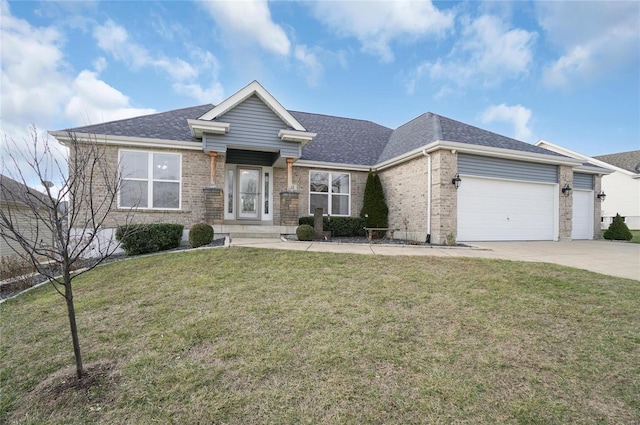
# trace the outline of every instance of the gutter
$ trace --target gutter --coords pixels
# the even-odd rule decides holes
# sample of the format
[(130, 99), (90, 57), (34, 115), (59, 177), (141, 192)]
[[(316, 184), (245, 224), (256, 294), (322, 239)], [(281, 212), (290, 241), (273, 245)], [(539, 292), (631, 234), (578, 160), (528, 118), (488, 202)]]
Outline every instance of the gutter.
[(422, 150), (422, 155), (427, 157), (428, 161), (428, 172), (427, 203), (428, 201), (427, 210), (427, 228), (426, 243), (431, 243), (431, 208), (432, 198), (431, 194), (432, 176), (432, 160), (431, 155), (424, 149)]

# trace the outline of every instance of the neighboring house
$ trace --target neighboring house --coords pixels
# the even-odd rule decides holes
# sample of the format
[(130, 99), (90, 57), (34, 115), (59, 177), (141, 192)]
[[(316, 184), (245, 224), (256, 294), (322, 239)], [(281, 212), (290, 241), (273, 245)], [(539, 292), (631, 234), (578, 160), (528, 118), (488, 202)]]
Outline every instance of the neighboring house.
[(536, 145), (559, 153), (579, 159), (590, 165), (608, 170), (602, 178), (601, 189), (606, 196), (605, 201), (601, 203), (601, 229), (608, 228), (616, 214), (620, 214), (629, 228), (633, 230), (640, 230), (640, 150), (590, 157), (567, 149), (541, 139)]
[[(47, 195), (23, 184), (4, 175), (0, 175), (0, 207), (4, 216), (9, 218), (13, 226), (18, 229), (21, 236), (34, 246), (53, 246), (54, 240), (52, 232), (45, 222), (37, 219), (28, 205), (38, 205), (39, 201), (46, 202)], [(0, 257), (5, 257), (24, 252), (21, 246), (16, 240), (12, 240), (12, 234), (6, 231), (4, 225), (0, 222)], [(43, 206), (42, 211), (45, 217), (48, 213), (48, 209)]]
[[(295, 233), (299, 217), (313, 214), (317, 206), (330, 216), (358, 216), (362, 207), (364, 187), (369, 169), (376, 170), (381, 177), (389, 210), (389, 227), (404, 229), (406, 222), (410, 239), (441, 244), (452, 234), (460, 241), (506, 240), (569, 240), (576, 225), (587, 228), (584, 239), (599, 237), (600, 209), (592, 203), (579, 212), (581, 222), (575, 223), (573, 205), (574, 181), (588, 182), (591, 192), (599, 193), (601, 169), (582, 166), (582, 161), (431, 113), (426, 113), (393, 130), (369, 121), (287, 110), (255, 80), (216, 106), (210, 104), (50, 133), (63, 144), (72, 143), (72, 139), (105, 141), (109, 161), (119, 164), (123, 181), (117, 208), (111, 213), (115, 220), (135, 208), (137, 222), (174, 222), (189, 226), (202, 221), (212, 224), (217, 233), (272, 236)], [(457, 175), (461, 179), (458, 189), (453, 182)]]

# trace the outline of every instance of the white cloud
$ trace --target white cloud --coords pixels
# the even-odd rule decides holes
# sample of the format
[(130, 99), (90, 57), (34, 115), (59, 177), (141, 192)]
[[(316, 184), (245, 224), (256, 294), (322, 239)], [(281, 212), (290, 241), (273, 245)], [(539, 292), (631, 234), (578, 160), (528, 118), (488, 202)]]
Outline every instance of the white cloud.
[[(138, 115), (152, 110), (132, 107), (128, 98), (114, 88), (97, 78), (98, 74), (90, 71), (83, 71), (76, 75), (69, 64), (65, 62), (63, 50), (65, 37), (59, 30), (53, 27), (34, 27), (25, 21), (12, 16), (8, 3), (2, 2), (0, 34), (2, 45), (0, 60), (1, 66), (1, 87), (2, 133), (13, 140), (29, 140), (28, 126), (35, 125), (39, 130), (56, 129), (69, 123), (84, 124), (96, 117), (96, 111), (100, 111), (101, 117), (118, 117)], [(106, 64), (99, 59), (94, 65), (98, 69)]]
[(304, 45), (296, 45), (294, 54), (297, 60), (300, 61), (303, 66), (308, 85), (313, 86), (317, 86), (324, 72), (324, 68), (318, 59), (317, 55), (306, 46)]
[(543, 74), (544, 82), (551, 87), (570, 88), (582, 82), (588, 82), (613, 70), (625, 67), (636, 70), (640, 64), (640, 27), (637, 20), (640, 15), (640, 2), (611, 2), (540, 2), (536, 4), (539, 22), (549, 39), (563, 50), (562, 55), (546, 66)]
[(493, 105), (485, 109), (481, 115), (481, 119), (482, 123), (505, 122), (514, 126), (514, 138), (524, 141), (527, 141), (531, 138), (532, 132), (529, 126), (532, 114), (531, 110), (519, 104), (513, 106), (509, 106), (503, 103), (499, 105)]
[(282, 27), (273, 21), (266, 0), (257, 1), (201, 1), (202, 6), (225, 32), (227, 36), (227, 42), (233, 44), (238, 41), (247, 44), (256, 44), (266, 50), (281, 56), (288, 56), (291, 49), (291, 43)]
[(121, 119), (147, 114), (155, 113), (154, 109), (131, 108), (129, 98), (114, 88), (103, 81), (98, 79), (97, 73), (85, 70), (78, 75), (73, 82), (73, 95), (69, 100), (65, 108), (65, 113), (74, 123), (74, 125), (84, 125)]
[(454, 21), (454, 13), (449, 11), (443, 12), (439, 10), (429, 1), (422, 1), (334, 2), (314, 2), (315, 16), (339, 34), (345, 36), (352, 36), (358, 39), (362, 45), (363, 51), (376, 55), (384, 62), (390, 62), (394, 60), (394, 55), (390, 43), (419, 39), (429, 35), (436, 36), (443, 36), (445, 32), (453, 27)]
[(533, 60), (532, 46), (536, 38), (536, 33), (517, 28), (511, 29), (498, 16), (484, 15), (472, 21), (467, 17), (462, 18), (461, 23), (463, 29), (460, 39), (454, 46), (447, 58), (432, 62), (426, 61), (417, 66), (407, 81), (406, 88), (409, 93), (413, 92), (417, 83), (426, 76), (434, 80), (448, 81), (453, 85), (459, 87), (465, 87), (475, 84), (481, 84), (486, 87), (494, 86), (506, 79), (517, 79), (527, 74)]
[(194, 66), (179, 58), (168, 58), (163, 55), (153, 57), (146, 48), (129, 40), (129, 36), (126, 30), (121, 26), (110, 20), (103, 25), (99, 25), (94, 28), (93, 34), (98, 43), (98, 46), (115, 57), (134, 69), (140, 69), (144, 67), (153, 67), (161, 69), (169, 75), (172, 79), (180, 81), (186, 81), (194, 79), (198, 76), (198, 71)]
[(218, 82), (214, 82), (207, 88), (202, 88), (201, 85), (193, 83), (194, 84), (174, 83), (172, 86), (173, 90), (177, 93), (185, 95), (195, 99), (199, 102), (203, 103), (211, 103), (216, 104), (225, 99), (223, 86)]

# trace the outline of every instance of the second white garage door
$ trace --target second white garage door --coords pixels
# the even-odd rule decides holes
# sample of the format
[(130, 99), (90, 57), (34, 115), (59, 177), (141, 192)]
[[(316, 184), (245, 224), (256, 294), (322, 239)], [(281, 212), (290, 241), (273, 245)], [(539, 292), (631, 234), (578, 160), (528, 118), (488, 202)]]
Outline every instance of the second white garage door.
[(535, 183), (464, 176), (457, 194), (457, 218), (458, 224), (457, 241), (495, 241), (528, 240), (557, 240), (557, 214), (558, 210), (556, 184)]
[(591, 190), (579, 190), (577, 189), (573, 191), (573, 209), (572, 232), (572, 239), (593, 239), (594, 233), (594, 192)]

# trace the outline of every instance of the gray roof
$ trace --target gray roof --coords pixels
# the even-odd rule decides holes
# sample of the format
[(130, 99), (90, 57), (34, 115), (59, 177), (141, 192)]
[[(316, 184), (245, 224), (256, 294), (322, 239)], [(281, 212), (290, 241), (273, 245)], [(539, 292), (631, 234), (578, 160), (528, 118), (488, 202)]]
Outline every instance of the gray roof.
[(117, 136), (164, 139), (167, 140), (200, 142), (199, 140), (192, 137), (190, 129), (187, 123), (187, 119), (196, 119), (215, 106), (211, 104), (207, 104), (197, 106), (125, 119), (70, 129), (66, 130), (78, 133), (84, 133)]
[[(564, 155), (444, 117), (428, 112), (393, 130), (370, 121), (294, 111), (289, 111), (308, 131), (318, 133), (313, 141), (303, 148), (301, 159), (315, 161), (370, 166), (386, 161), (436, 141), (455, 142), (563, 157)], [(66, 131), (105, 135), (160, 139), (191, 142), (201, 142), (191, 135), (187, 119), (196, 119), (214, 107), (211, 103), (197, 106), (99, 124), (70, 129)]]
[(596, 156), (592, 157), (594, 158), (617, 167), (628, 171), (636, 174), (640, 174), (640, 150), (635, 150), (626, 152), (611, 154)]
[(45, 202), (47, 198), (46, 194), (30, 187), (5, 175), (0, 174), (0, 199), (4, 202), (10, 202), (28, 205), (32, 203), (33, 198), (38, 199), (42, 202)]
[(326, 162), (360, 165), (375, 165), (393, 130), (369, 121), (300, 112), (289, 111), (308, 131), (318, 133), (314, 140), (303, 148), (301, 159)]

